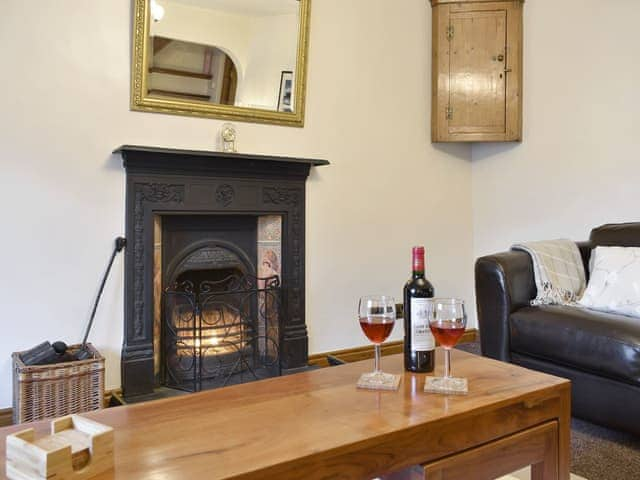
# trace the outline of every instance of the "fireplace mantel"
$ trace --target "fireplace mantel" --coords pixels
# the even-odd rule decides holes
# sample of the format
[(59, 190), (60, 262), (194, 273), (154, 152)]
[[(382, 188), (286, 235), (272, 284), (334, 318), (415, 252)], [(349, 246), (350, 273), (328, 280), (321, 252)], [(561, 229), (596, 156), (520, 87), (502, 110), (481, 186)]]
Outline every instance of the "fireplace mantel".
[(281, 361), (283, 371), (287, 372), (306, 367), (308, 358), (308, 340), (305, 319), (305, 275), (304, 270), (305, 248), (305, 184), (311, 167), (330, 164), (324, 160), (172, 149), (153, 147), (124, 145), (113, 151), (122, 156), (126, 175), (126, 212), (125, 216), (127, 245), (125, 261), (125, 318), (122, 358), (122, 384), (124, 395), (130, 397), (152, 393), (155, 386), (153, 313), (154, 215), (200, 214), (221, 215), (283, 215), (282, 267), (283, 307), (288, 314), (283, 319)]
[(192, 174), (203, 175), (212, 174), (218, 176), (246, 175), (253, 178), (306, 178), (312, 166), (322, 166), (330, 164), (325, 160), (297, 158), (238, 153), (228, 153), (212, 151), (173, 149), (168, 148), (128, 145), (123, 145), (114, 150), (113, 154), (121, 154), (123, 158), (123, 165), (128, 173), (147, 173)]

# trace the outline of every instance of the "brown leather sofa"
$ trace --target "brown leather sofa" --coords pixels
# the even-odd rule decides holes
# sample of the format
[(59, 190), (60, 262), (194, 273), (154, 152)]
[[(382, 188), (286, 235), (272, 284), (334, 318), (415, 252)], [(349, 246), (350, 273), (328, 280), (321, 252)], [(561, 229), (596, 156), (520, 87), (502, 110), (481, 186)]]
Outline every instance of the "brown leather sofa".
[[(617, 429), (626, 430), (640, 435), (640, 319), (563, 306), (530, 306), (530, 300), (536, 297), (536, 289), (531, 258), (526, 252), (510, 251), (478, 258), (475, 269), (477, 307), (482, 351), (483, 355), (570, 379), (572, 383), (572, 411), (575, 416)], [(589, 241), (578, 243), (588, 277), (588, 264), (592, 249), (596, 246), (640, 246), (640, 223), (605, 224), (592, 230)]]

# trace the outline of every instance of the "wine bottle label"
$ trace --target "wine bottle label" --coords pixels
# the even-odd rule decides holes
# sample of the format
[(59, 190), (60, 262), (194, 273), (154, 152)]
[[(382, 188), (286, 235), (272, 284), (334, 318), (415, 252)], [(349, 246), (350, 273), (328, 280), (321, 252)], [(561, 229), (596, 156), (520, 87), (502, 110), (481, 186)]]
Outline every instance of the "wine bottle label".
[(410, 298), (411, 318), (411, 351), (430, 351), (435, 349), (435, 340), (429, 326), (429, 317), (431, 305), (429, 298)]

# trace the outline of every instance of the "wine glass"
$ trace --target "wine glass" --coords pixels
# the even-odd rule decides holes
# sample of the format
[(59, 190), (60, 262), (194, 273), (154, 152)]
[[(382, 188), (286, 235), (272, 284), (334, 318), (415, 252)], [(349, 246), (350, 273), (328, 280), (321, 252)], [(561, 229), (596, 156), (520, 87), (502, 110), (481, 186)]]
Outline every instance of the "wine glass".
[(365, 296), (360, 298), (358, 310), (359, 322), (364, 333), (370, 341), (374, 344), (375, 352), (374, 372), (363, 374), (358, 381), (357, 386), (361, 388), (389, 390), (397, 390), (400, 380), (400, 376), (391, 374), (383, 373), (380, 366), (381, 362), (381, 350), (380, 346), (388, 337), (393, 329), (396, 317), (395, 301), (393, 297), (385, 296)]
[(428, 377), (425, 384), (425, 391), (441, 393), (464, 394), (468, 393), (467, 379), (451, 377), (451, 351), (465, 332), (467, 320), (464, 301), (453, 298), (433, 298), (429, 322), (431, 330), (436, 340), (445, 349), (444, 377)]

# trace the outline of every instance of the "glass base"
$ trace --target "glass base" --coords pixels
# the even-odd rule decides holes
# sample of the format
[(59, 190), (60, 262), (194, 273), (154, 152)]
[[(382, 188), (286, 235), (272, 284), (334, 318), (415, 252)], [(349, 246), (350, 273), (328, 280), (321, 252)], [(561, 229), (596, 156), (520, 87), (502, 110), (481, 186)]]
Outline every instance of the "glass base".
[(357, 383), (357, 387), (360, 388), (374, 390), (390, 390), (394, 391), (398, 389), (400, 384), (401, 376), (397, 375), (379, 372), (362, 374)]
[(457, 378), (449, 377), (451, 378), (439, 377), (426, 377), (425, 381), (424, 392), (431, 393), (462, 395), (468, 394), (468, 383), (466, 378)]

